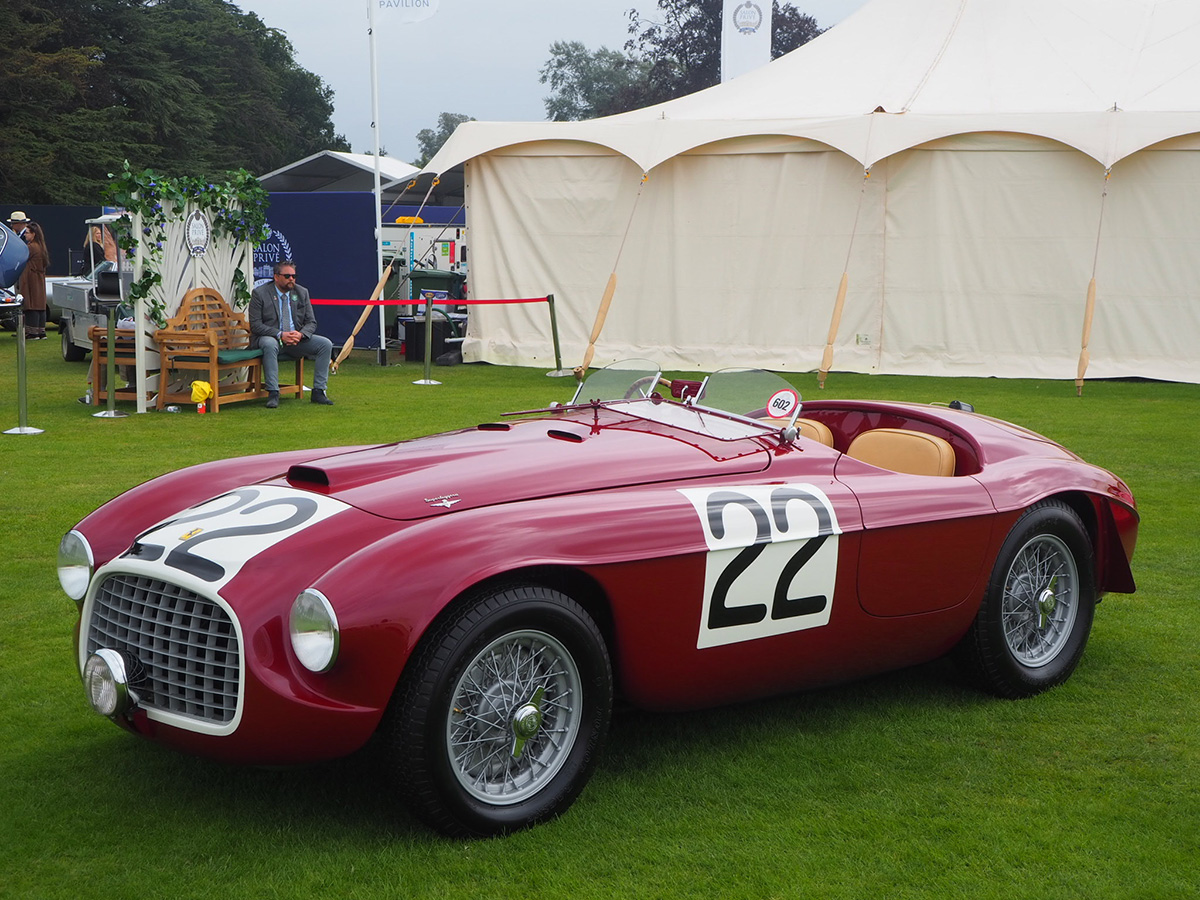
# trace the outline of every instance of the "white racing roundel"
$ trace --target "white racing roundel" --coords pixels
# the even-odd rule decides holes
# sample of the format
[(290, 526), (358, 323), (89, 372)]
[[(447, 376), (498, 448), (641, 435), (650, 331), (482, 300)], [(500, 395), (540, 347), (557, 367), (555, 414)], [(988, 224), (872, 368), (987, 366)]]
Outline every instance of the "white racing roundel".
[(790, 419), (801, 403), (799, 393), (789, 387), (775, 392), (768, 401), (766, 408), (769, 416), (773, 418)]

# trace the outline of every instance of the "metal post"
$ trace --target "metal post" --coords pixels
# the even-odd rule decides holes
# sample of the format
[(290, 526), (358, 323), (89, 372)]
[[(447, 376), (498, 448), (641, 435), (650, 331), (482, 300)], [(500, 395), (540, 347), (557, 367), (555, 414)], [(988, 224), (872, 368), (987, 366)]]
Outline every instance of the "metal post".
[(17, 307), (17, 352), (18, 420), (18, 427), (5, 431), (4, 434), (41, 434), (44, 430), (27, 426), (26, 363), (26, 352), (24, 328), (24, 310), (22, 305)]
[(562, 377), (572, 374), (572, 371), (563, 369), (561, 362), (561, 355), (559, 338), (554, 299), (553, 293), (547, 295), (546, 299), (548, 303), (549, 309), (555, 360), (555, 369), (547, 373), (548, 377)]
[(412, 383), (422, 385), (438, 385), (442, 383), (431, 378), (432, 343), (433, 337), (433, 312), (431, 299), (427, 298), (425, 304), (425, 335), (424, 358), (424, 378)]
[[(93, 414), (93, 417), (110, 418), (127, 417), (128, 414), (115, 408), (116, 381), (116, 341), (115, 330), (116, 304), (109, 305), (107, 328), (107, 409)], [(98, 385), (92, 385), (93, 391), (98, 390)], [(134, 385), (140, 389), (140, 385)]]
[[(369, 54), (371, 73), (371, 99), (374, 164), (374, 178), (373, 185), (375, 216), (375, 229), (377, 256), (377, 271), (382, 273), (384, 269), (383, 262), (381, 167), (379, 94), (375, 14), (375, 0), (368, 0), (368, 18)], [(380, 342), (377, 354), (377, 363), (382, 367), (387, 366), (386, 332), (383, 307), (379, 305), (379, 338)]]

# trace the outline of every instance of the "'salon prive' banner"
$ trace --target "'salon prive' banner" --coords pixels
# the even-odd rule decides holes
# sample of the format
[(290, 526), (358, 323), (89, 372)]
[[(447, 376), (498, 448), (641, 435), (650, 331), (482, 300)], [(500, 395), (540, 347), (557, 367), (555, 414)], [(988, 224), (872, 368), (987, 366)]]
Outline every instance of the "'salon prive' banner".
[(725, 82), (771, 61), (772, 11), (772, 0), (724, 0), (722, 16), (721, 60), (721, 81)]

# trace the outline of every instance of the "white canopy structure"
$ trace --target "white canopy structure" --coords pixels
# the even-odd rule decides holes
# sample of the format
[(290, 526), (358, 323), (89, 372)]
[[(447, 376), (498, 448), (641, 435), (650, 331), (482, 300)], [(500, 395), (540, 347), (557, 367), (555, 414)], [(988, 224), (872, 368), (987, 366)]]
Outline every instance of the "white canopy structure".
[[(259, 180), (265, 190), (276, 192), (353, 191), (371, 191), (374, 187), (375, 157), (368, 154), (359, 154), (340, 151), (321, 151), (261, 176)], [(379, 159), (382, 187), (385, 193), (395, 191), (403, 187), (418, 169), (402, 161), (384, 156)]]
[[(604, 286), (614, 271), (619, 283), (595, 361), (650, 355), (671, 370), (750, 364), (789, 372), (827, 367), (858, 372), (1066, 378), (1139, 376), (1200, 383), (1200, 62), (1199, 0), (875, 0), (802, 48), (733, 81), (668, 103), (603, 119), (574, 123), (464, 123), (428, 165), (424, 178), (463, 170), (471, 243), (471, 289), (476, 297), (557, 296), (565, 362), (582, 358)], [(551, 344), (544, 316), (520, 306), (478, 306), (463, 351), (468, 360), (544, 365)]]

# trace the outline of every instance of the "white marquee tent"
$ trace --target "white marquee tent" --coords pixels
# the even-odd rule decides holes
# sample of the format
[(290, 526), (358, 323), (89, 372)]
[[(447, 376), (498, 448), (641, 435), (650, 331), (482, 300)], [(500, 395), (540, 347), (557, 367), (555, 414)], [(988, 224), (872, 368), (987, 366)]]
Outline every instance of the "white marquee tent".
[[(673, 370), (752, 365), (787, 371), (812, 371), (823, 363), (857, 372), (1063, 378), (1140, 376), (1200, 383), (1200, 0), (875, 0), (804, 47), (733, 81), (668, 103), (608, 118), (575, 123), (465, 123), (431, 162), (424, 177), (463, 171), (471, 245), (471, 289), (476, 297), (556, 296), (566, 364), (582, 359), (605, 284), (614, 271), (619, 283), (595, 362), (647, 355)], [(546, 365), (551, 341), (543, 309), (523, 306), (476, 306), (464, 358), (519, 365)]]

